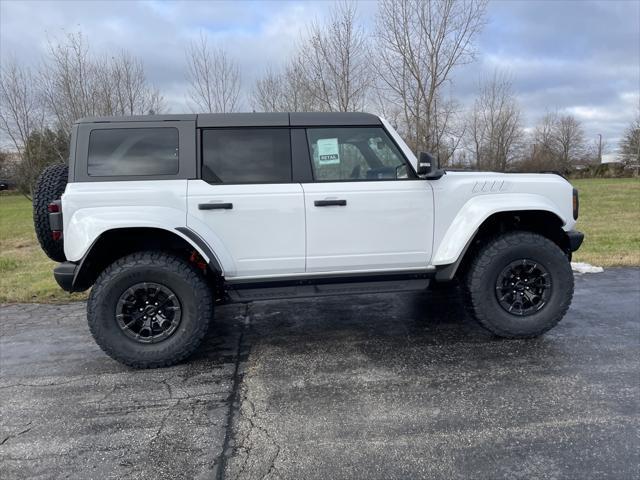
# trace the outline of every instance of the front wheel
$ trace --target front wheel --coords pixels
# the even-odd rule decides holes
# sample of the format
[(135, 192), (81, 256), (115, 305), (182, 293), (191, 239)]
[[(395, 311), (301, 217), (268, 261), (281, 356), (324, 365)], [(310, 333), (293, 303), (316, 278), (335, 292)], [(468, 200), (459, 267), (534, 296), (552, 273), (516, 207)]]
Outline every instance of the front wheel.
[(89, 327), (94, 338), (101, 349), (117, 361), (136, 368), (153, 368), (173, 365), (188, 357), (198, 348), (208, 329), (213, 311), (212, 292), (200, 273), (185, 261), (177, 257), (160, 252), (140, 252), (121, 258), (108, 267), (98, 278), (90, 294), (87, 310)]
[(574, 288), (574, 280), (569, 260), (560, 248), (546, 237), (528, 232), (519, 231), (506, 233), (495, 238), (481, 249), (471, 263), (463, 285), (467, 310), (486, 329), (499, 336), (509, 338), (528, 338), (540, 335), (552, 328), (562, 319), (571, 304)]

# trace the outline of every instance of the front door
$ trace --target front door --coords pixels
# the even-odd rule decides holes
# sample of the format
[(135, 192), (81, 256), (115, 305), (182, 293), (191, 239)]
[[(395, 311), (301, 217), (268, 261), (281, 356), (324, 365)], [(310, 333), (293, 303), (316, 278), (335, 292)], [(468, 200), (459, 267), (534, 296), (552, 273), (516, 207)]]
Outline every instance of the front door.
[(289, 128), (215, 128), (202, 130), (202, 168), (201, 179), (188, 181), (188, 208), (187, 225), (206, 241), (219, 258), (226, 278), (248, 277), (303, 273), (305, 269), (305, 216), (303, 192), (300, 183), (292, 183), (290, 141)]
[(314, 182), (302, 184), (305, 198), (307, 245), (306, 272), (384, 271), (425, 268), (430, 262), (433, 239), (433, 193), (428, 181), (418, 179), (401, 152), (382, 127), (342, 127), (338, 128), (311, 128), (307, 130)]

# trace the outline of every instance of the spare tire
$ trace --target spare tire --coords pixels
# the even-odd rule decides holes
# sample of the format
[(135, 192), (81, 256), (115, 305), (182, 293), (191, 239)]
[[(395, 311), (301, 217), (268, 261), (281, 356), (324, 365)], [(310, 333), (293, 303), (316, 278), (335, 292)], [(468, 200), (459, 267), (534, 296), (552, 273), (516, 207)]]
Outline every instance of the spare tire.
[(33, 218), (36, 235), (41, 247), (47, 256), (53, 260), (59, 262), (64, 262), (66, 259), (63, 246), (63, 240), (54, 240), (52, 234), (49, 222), (49, 218), (48, 205), (55, 200), (59, 200), (65, 190), (68, 180), (68, 166), (63, 164), (56, 164), (48, 167), (41, 173), (36, 183), (33, 196)]

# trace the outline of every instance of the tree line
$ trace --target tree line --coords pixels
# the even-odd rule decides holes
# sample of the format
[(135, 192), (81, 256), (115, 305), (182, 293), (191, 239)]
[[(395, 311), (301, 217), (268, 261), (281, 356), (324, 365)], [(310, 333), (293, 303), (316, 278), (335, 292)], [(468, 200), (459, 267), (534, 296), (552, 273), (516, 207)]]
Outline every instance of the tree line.
[[(281, 65), (270, 65), (248, 90), (248, 98), (242, 99), (242, 77), (239, 64), (221, 45), (212, 44), (204, 34), (185, 47), (186, 104), (195, 112), (235, 112), (247, 104), (255, 111), (368, 111), (382, 115), (394, 125), (413, 150), (436, 153), (444, 166), (509, 171), (557, 170), (567, 174), (579, 165), (599, 163), (606, 145), (601, 140), (596, 144), (587, 141), (581, 123), (572, 115), (549, 111), (531, 131), (525, 131), (522, 111), (509, 73), (497, 71), (488, 78), (479, 79), (476, 98), (472, 106), (464, 108), (454, 97), (453, 73), (461, 66), (477, 60), (477, 39), (486, 22), (487, 0), (379, 0), (373, 28), (367, 30), (359, 20), (356, 2), (340, 2), (333, 4), (326, 19), (311, 21), (288, 57)], [(52, 43), (36, 71), (16, 62), (3, 62), (0, 89), (0, 126), (18, 160), (12, 163), (6, 151), (0, 157), (0, 176), (12, 175), (22, 192), (29, 195), (39, 172), (48, 164), (64, 161), (68, 155), (68, 139), (72, 123), (80, 117), (110, 115), (143, 115), (167, 111), (161, 92), (147, 80), (142, 60), (124, 49), (108, 57), (95, 56), (83, 34), (70, 34)], [(622, 162), (640, 164), (640, 113), (625, 133), (619, 149)]]

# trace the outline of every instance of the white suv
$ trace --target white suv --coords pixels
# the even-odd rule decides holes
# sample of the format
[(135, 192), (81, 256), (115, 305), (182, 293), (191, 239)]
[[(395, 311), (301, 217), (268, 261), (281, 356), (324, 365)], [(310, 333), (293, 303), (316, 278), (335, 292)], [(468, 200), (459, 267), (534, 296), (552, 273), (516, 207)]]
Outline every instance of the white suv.
[(251, 113), (182, 115), (81, 119), (73, 127), (69, 166), (57, 165), (43, 172), (34, 196), (34, 219), (39, 241), (50, 257), (62, 263), (53, 272), (62, 289), (79, 292), (93, 286), (88, 303), (88, 324), (99, 346), (112, 357), (135, 368), (171, 365), (189, 356), (201, 343), (213, 316), (214, 304), (236, 301), (389, 291), (426, 290), (430, 282), (448, 282), (458, 277), (471, 315), (496, 335), (519, 338), (537, 336), (557, 324), (568, 309), (573, 295), (573, 279), (569, 259), (584, 237), (573, 229), (578, 215), (578, 194), (563, 177), (553, 174), (512, 174), (441, 171), (427, 153), (418, 160), (392, 127), (384, 119), (365, 113)]

